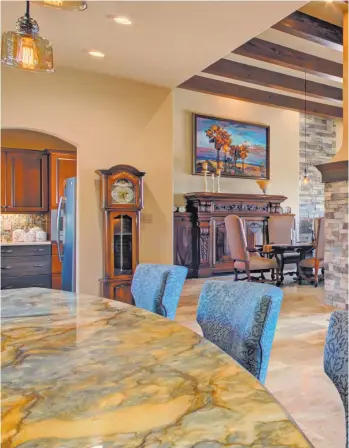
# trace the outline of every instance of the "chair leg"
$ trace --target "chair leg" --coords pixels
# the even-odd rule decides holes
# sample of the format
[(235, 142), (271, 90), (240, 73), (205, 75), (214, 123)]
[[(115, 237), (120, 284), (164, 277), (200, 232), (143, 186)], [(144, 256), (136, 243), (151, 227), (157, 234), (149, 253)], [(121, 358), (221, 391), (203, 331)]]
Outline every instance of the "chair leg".
[(234, 275), (235, 273), (234, 280), (234, 281), (238, 281), (238, 269), (234, 269)]
[(276, 286), (280, 286), (282, 282), (280, 278), (280, 269), (279, 265), (277, 265), (276, 272)]
[(275, 269), (272, 269), (271, 272), (271, 280), (274, 281), (275, 279)]
[(314, 287), (317, 287), (318, 285), (318, 275), (320, 266), (318, 265), (320, 265), (320, 261), (317, 259), (315, 259), (315, 263), (314, 270), (315, 270), (314, 275)]

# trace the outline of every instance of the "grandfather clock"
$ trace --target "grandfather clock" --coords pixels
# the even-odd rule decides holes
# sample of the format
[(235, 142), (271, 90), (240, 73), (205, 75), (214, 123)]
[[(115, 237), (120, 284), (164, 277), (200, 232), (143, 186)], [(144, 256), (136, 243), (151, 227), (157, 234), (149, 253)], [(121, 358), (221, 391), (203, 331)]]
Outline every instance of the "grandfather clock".
[(132, 304), (131, 285), (133, 274), (138, 263), (139, 256), (140, 212), (143, 207), (143, 179), (144, 173), (129, 165), (117, 165), (108, 169), (95, 171), (100, 177), (100, 204), (103, 211), (103, 277), (100, 281), (101, 285), (101, 293), (103, 297), (113, 299)]

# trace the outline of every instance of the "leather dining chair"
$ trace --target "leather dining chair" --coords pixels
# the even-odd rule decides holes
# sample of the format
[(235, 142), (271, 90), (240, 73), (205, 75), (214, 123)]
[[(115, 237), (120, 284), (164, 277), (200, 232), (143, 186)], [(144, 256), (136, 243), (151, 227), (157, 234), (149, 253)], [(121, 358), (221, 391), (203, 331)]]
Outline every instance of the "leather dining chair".
[(274, 273), (276, 270), (276, 280), (279, 276), (279, 268), (275, 258), (269, 259), (261, 256), (255, 248), (247, 248), (247, 244), (246, 237), (242, 221), (237, 215), (229, 215), (224, 219), (230, 255), (234, 263), (235, 281), (238, 281), (238, 272), (246, 272), (248, 282), (252, 280), (251, 272), (257, 272), (272, 271), (272, 279), (274, 279)]
[[(267, 236), (268, 244), (291, 244), (291, 231), (295, 229), (295, 219), (293, 215), (275, 215), (268, 218), (268, 229)], [(299, 268), (300, 254), (297, 252), (293, 252), (289, 252), (281, 253), (279, 263), (280, 267), (280, 271), (283, 272), (285, 265), (296, 264), (296, 275), (298, 276), (299, 272)], [(293, 273), (286, 273), (286, 275), (293, 275)]]
[(139, 264), (136, 269), (133, 278), (131, 286), (131, 292), (136, 306), (168, 318), (174, 320), (180, 296), (188, 271), (186, 267), (181, 266), (154, 264)]
[(274, 335), (283, 297), (283, 291), (279, 288), (272, 285), (256, 283), (236, 283), (232, 281), (222, 281), (210, 280), (205, 283), (200, 296), (197, 314), (197, 320), (203, 332), (204, 337), (227, 353), (261, 382), (265, 382)]
[[(319, 270), (321, 269), (323, 275), (324, 272), (324, 263), (325, 241), (325, 231), (324, 233), (325, 218), (317, 218), (315, 224), (316, 233), (315, 250), (315, 256), (310, 258), (306, 258), (300, 261), (299, 266), (299, 280), (303, 279), (309, 282), (314, 282), (314, 286), (317, 287), (320, 279), (321, 280), (324, 278), (319, 278)], [(312, 269), (314, 274), (314, 275), (310, 277), (306, 275), (303, 271), (303, 269)]]
[(346, 311), (339, 310), (332, 313), (327, 334), (324, 353), (324, 371), (334, 384), (337, 389), (342, 400), (345, 412), (346, 434), (347, 439), (346, 446), (349, 448), (348, 425), (349, 425), (348, 416), (348, 312)]

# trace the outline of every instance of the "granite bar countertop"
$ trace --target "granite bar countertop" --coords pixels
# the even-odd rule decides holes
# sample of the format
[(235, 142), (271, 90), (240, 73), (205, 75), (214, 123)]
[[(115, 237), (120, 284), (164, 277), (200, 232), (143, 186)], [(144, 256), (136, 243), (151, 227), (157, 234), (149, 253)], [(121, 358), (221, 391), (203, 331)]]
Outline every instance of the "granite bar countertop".
[(14, 246), (31, 245), (42, 245), (51, 244), (51, 241), (41, 241), (39, 242), (35, 241), (33, 242), (2, 242), (1, 241), (0, 246)]
[(310, 443), (276, 400), (257, 380), (217, 347), (185, 327), (149, 312), (117, 302), (86, 295), (34, 288), (7, 291), (2, 294), (2, 412), (2, 446), (28, 448), (138, 448), (217, 448), (222, 447), (243, 448), (310, 448)]

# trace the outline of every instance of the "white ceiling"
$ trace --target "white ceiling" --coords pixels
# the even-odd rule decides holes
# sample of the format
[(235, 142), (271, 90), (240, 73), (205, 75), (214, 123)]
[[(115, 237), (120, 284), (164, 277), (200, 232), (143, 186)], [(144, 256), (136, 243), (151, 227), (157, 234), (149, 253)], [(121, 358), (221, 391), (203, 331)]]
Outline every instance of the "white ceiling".
[[(83, 12), (69, 12), (32, 5), (31, 14), (39, 23), (41, 36), (51, 39), (54, 49), (54, 59), (56, 70), (64, 66), (124, 77), (162, 86), (175, 87), (250, 39), (258, 35), (289, 14), (304, 5), (306, 1), (260, 1), (255, 1), (137, 1), (89, 1), (87, 10)], [(25, 1), (7, 1), (1, 0), (1, 21), (2, 31), (14, 30), (16, 19), (24, 13)], [(132, 22), (132, 26), (121, 26), (108, 19), (108, 15), (119, 15), (128, 17)], [(105, 58), (101, 59), (93, 58), (87, 54), (85, 50), (98, 50), (105, 53)]]

